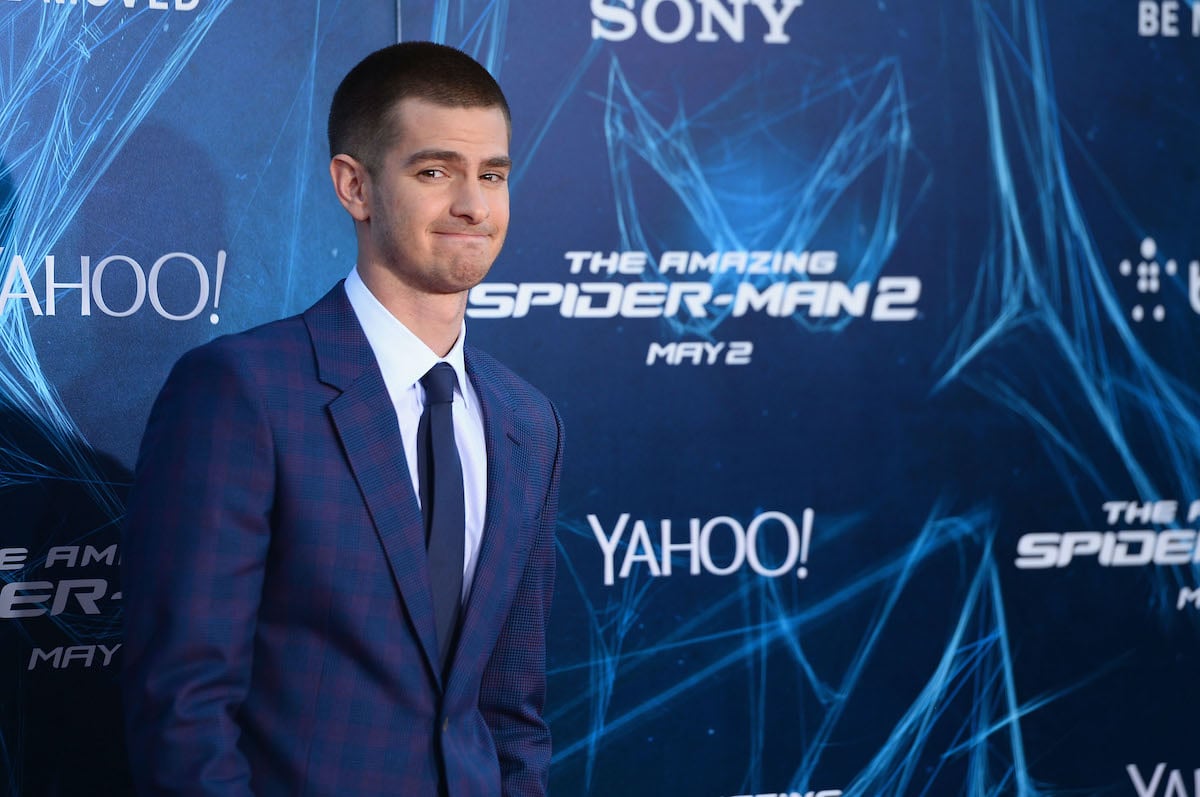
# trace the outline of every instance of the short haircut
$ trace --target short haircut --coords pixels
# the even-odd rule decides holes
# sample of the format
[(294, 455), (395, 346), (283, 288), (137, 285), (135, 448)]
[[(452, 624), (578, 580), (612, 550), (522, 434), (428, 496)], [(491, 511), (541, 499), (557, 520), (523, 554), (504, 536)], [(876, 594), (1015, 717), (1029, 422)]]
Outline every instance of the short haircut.
[(402, 42), (373, 52), (356, 65), (344, 78), (334, 94), (328, 120), (328, 135), (331, 158), (339, 154), (346, 154), (361, 162), (373, 173), (394, 133), (394, 111), (402, 99), (415, 98), (448, 107), (501, 109), (511, 129), (511, 117), (508, 104), (498, 84), (484, 67), (468, 55), (452, 47), (431, 42)]

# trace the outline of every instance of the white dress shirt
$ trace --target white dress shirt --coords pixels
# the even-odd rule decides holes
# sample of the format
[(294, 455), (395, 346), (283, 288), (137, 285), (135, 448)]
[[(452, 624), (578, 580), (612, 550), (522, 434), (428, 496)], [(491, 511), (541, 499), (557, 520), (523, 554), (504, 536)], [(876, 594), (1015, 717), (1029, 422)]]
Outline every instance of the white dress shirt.
[(466, 374), (463, 351), (466, 330), (464, 322), (454, 346), (445, 358), (440, 358), (382, 305), (366, 286), (355, 268), (344, 281), (345, 291), (379, 365), (387, 389), (396, 413), (413, 490), (420, 502), (416, 439), (419, 420), (424, 407), (424, 390), (418, 380), (439, 361), (445, 361), (453, 367), (457, 377), (452, 413), (455, 438), (463, 470), (466, 529), (464, 556), (463, 600), (465, 604), (473, 579), (482, 537), (486, 498), (487, 465), (483, 417), (478, 397)]

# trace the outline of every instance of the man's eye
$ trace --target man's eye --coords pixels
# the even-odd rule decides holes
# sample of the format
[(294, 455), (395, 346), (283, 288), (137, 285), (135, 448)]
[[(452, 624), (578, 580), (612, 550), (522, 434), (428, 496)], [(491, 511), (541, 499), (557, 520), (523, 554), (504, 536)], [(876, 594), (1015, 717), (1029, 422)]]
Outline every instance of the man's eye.
[(480, 178), (486, 181), (496, 183), (500, 183), (506, 181), (506, 175), (499, 173), (485, 173)]
[(429, 168), (431, 169), (420, 170), (419, 175), (423, 177), (436, 178), (445, 176), (445, 172), (443, 170), (435, 168)]

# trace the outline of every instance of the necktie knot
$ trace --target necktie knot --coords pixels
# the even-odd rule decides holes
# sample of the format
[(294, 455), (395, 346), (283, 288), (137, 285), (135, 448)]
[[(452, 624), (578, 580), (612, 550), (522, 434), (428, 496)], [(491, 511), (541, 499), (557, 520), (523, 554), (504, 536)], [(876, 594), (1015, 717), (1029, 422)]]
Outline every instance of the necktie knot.
[(420, 381), (426, 393), (426, 402), (434, 404), (441, 403), (452, 403), (454, 388), (457, 382), (455, 371), (449, 363), (440, 362), (435, 365), (422, 377)]

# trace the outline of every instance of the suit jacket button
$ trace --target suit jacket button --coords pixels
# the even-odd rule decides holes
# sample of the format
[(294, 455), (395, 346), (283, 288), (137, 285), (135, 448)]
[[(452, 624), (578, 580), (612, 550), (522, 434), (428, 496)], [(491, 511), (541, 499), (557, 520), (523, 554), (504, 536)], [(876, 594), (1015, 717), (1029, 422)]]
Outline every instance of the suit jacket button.
[(442, 728), (443, 732), (447, 732), (449, 725), (449, 717), (444, 718)]

